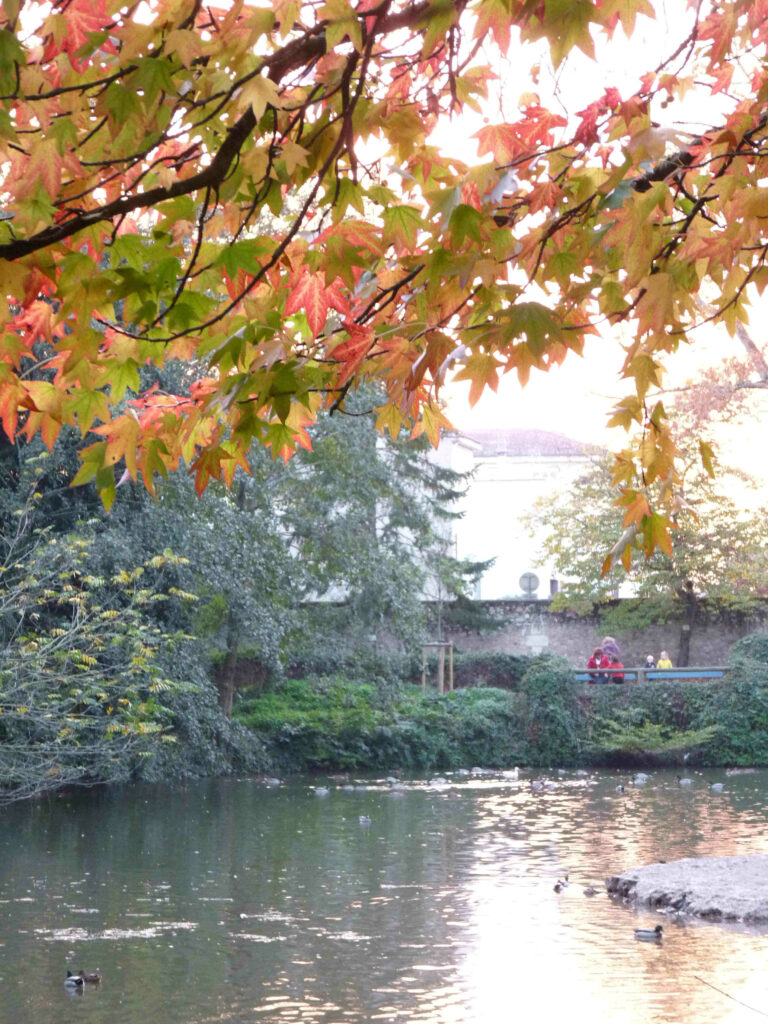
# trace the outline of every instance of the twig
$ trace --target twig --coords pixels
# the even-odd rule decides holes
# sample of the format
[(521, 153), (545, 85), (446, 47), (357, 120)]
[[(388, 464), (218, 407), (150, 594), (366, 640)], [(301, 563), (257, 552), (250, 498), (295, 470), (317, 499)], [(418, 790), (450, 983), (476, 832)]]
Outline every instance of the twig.
[(758, 1009), (740, 1000), (698, 976), (694, 976), (696, 980), (697, 980), (719, 993), (748, 1009), (765, 1017), (768, 1017), (768, 1013)]

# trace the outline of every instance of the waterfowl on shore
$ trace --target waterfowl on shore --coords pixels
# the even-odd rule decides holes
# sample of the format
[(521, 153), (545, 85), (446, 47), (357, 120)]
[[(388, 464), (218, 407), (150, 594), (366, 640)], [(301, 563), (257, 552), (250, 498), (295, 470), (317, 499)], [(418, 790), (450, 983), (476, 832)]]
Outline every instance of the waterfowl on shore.
[(663, 929), (662, 925), (657, 924), (654, 929), (634, 929), (634, 938), (641, 941), (660, 941), (662, 938)]
[(83, 986), (84, 982), (82, 977), (74, 975), (71, 971), (68, 970), (66, 978), (64, 980), (64, 985), (69, 988), (78, 988)]
[(101, 975), (97, 972), (88, 973), (83, 970), (79, 970), (78, 976), (82, 981), (83, 983), (90, 984), (98, 984), (101, 980)]

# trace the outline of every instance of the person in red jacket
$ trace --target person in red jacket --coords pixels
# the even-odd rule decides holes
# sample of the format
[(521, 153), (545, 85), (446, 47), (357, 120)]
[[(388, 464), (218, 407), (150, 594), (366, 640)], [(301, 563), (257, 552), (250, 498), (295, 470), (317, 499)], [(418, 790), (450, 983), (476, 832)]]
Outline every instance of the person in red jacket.
[[(591, 670), (594, 669), (604, 669), (608, 667), (610, 663), (608, 656), (603, 651), (601, 647), (596, 647), (593, 652), (587, 663), (587, 668)], [(607, 683), (609, 680), (608, 674), (604, 672), (598, 672), (590, 671), (589, 684), (602, 683)]]
[(623, 671), (615, 671), (618, 669), (623, 669), (623, 665), (618, 656), (614, 655), (610, 660), (611, 676), (612, 682), (621, 684), (625, 682), (625, 676)]

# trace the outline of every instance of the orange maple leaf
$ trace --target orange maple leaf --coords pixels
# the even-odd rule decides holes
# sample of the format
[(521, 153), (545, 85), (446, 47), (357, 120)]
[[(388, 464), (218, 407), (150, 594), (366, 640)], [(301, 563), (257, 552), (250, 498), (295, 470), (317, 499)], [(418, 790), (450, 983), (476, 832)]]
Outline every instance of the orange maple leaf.
[(288, 315), (304, 310), (311, 332), (316, 339), (326, 324), (329, 306), (328, 293), (322, 273), (310, 273), (305, 270), (287, 300), (284, 312)]
[(359, 325), (352, 321), (346, 320), (344, 326), (349, 336), (348, 340), (342, 342), (333, 348), (331, 354), (333, 358), (341, 363), (338, 380), (339, 384), (343, 384), (354, 375), (372, 348), (375, 338), (372, 328)]

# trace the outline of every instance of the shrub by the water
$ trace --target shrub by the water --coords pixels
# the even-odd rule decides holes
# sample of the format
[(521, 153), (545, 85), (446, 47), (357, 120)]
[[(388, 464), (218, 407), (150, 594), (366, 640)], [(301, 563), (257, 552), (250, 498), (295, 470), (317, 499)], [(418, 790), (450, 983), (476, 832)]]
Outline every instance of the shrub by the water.
[(442, 695), (410, 685), (393, 685), (382, 677), (371, 683), (356, 683), (340, 677), (292, 680), (280, 688), (242, 699), (236, 707), (237, 718), (255, 733), (275, 767), (285, 771), (311, 769), (428, 770), (480, 766), (655, 765), (690, 763), (702, 765), (768, 765), (768, 635), (761, 634), (741, 640), (732, 651), (730, 676), (723, 681), (671, 682), (583, 687), (574, 683), (572, 668), (561, 658), (538, 658), (529, 664), (514, 692), (478, 685)]
[(397, 688), (352, 683), (339, 677), (289, 681), (278, 689), (241, 700), (236, 707), (236, 717), (261, 737), (279, 769), (302, 770), (313, 768), (444, 770), (480, 764), (502, 766), (520, 760), (523, 749), (519, 730), (516, 695), (490, 688), (453, 691), (442, 696), (410, 685)]

